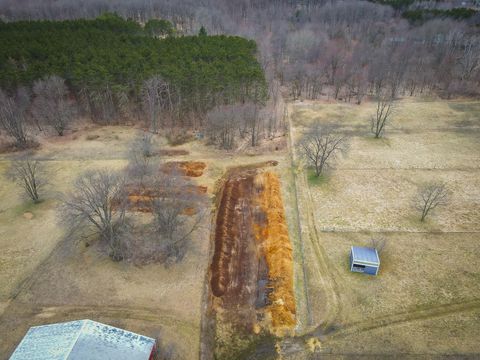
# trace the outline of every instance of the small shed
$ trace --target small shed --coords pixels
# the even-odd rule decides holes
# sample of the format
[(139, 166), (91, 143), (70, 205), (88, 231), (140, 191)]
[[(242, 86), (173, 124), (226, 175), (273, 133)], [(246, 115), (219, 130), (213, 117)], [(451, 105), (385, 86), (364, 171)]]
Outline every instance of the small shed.
[(377, 250), (374, 248), (366, 247), (362, 247), (352, 246), (351, 248), (350, 261), (351, 271), (356, 272), (365, 273), (371, 275), (377, 275), (380, 265), (380, 261)]
[(155, 339), (90, 320), (78, 320), (68, 322), (32, 327), (28, 331), (10, 358), (10, 360), (135, 360), (151, 360), (155, 357), (156, 345)]

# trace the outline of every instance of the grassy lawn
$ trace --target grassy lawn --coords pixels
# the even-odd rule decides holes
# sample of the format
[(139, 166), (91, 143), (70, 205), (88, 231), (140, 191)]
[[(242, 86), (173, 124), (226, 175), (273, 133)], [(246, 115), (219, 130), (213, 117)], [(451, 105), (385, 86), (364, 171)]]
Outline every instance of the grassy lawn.
[[(327, 306), (336, 307), (336, 318), (322, 324), (337, 329), (321, 340), (324, 352), (355, 355), (392, 354), (480, 353), (476, 334), (480, 332), (478, 318), (480, 311), (480, 243), (478, 238), (480, 224), (480, 103), (469, 101), (426, 101), (406, 99), (398, 103), (393, 120), (383, 139), (374, 139), (370, 133), (368, 119), (374, 111), (374, 103), (359, 105), (308, 102), (292, 104), (293, 133), (297, 142), (308, 125), (317, 121), (349, 137), (350, 151), (345, 157), (341, 157), (325, 177), (315, 178), (312, 168), (303, 168), (308, 187), (303, 189), (303, 196), (310, 201), (317, 236), (313, 236), (323, 253), (327, 264), (323, 277), (330, 278), (329, 283), (318, 282), (310, 291), (328, 299), (328, 287), (334, 287), (336, 295)], [(350, 245), (369, 246), (371, 237), (384, 237), (388, 243), (381, 257), (381, 268), (377, 277), (351, 273), (348, 266)], [(451, 190), (450, 205), (435, 210), (424, 224), (420, 220), (413, 199), (420, 184), (433, 180), (445, 182)], [(319, 260), (311, 256), (308, 264), (313, 267)], [(314, 310), (320, 312), (321, 304), (313, 304)], [(300, 214), (304, 223), (309, 216)], [(328, 319), (319, 317), (320, 324)]]

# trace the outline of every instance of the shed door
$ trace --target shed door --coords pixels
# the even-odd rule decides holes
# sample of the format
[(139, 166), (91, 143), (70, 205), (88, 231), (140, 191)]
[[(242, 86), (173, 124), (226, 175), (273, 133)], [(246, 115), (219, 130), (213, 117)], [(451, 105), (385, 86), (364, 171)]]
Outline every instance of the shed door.
[(352, 269), (353, 272), (358, 272), (363, 273), (365, 270), (366, 265), (365, 267), (365, 265), (357, 264), (354, 263)]

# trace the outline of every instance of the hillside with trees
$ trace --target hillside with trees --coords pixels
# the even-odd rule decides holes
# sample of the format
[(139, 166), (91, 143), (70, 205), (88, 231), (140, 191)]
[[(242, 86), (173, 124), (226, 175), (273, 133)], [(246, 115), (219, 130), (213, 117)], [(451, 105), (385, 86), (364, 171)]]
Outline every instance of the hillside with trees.
[(12, 95), (21, 87), (31, 88), (36, 81), (54, 75), (59, 76), (65, 80), (71, 93), (78, 101), (82, 110), (86, 112), (94, 119), (104, 122), (109, 122), (118, 117), (130, 117), (140, 110), (143, 104), (148, 103), (148, 87), (157, 94), (158, 107), (168, 108), (171, 122), (183, 121), (185, 114), (192, 113), (203, 114), (216, 105), (250, 101), (255, 98), (260, 101), (265, 99), (265, 81), (262, 69), (255, 58), (256, 42), (233, 36), (189, 36), (156, 38), (160, 36), (171, 35), (173, 31), (170, 22), (149, 21), (143, 28), (139, 23), (121, 18), (112, 14), (107, 14), (93, 20), (42, 21), (27, 21), (0, 23), (0, 86)]

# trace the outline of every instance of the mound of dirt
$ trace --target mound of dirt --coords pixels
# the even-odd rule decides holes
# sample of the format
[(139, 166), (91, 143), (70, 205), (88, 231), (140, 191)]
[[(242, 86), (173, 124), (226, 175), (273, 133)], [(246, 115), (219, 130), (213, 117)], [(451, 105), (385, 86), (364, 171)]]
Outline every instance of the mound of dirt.
[[(280, 181), (274, 172), (265, 172), (257, 167), (243, 167), (230, 170), (221, 190), (217, 212), (214, 236), (214, 252), (210, 269), (210, 289), (213, 296), (212, 307), (217, 316), (217, 326), (226, 322), (238, 327), (246, 328), (253, 333), (258, 333), (259, 325), (276, 334), (282, 334), (295, 327), (295, 301), (293, 287), (293, 257), (280, 190)], [(275, 165), (269, 163), (265, 166)]]
[(271, 172), (266, 172), (257, 175), (255, 179), (255, 186), (257, 187), (259, 195), (256, 199), (265, 215), (265, 222), (255, 225), (255, 235), (265, 257), (268, 268), (268, 283), (267, 288), (271, 290), (268, 295), (269, 303), (267, 310), (271, 315), (272, 325), (275, 331), (287, 330), (293, 328), (296, 322), (295, 317), (296, 309), (293, 288), (293, 262), (292, 247), (289, 240), (288, 231), (280, 189), (280, 183), (276, 174)]
[(203, 175), (203, 172), (207, 165), (203, 162), (195, 161), (172, 161), (166, 163), (161, 166), (161, 171), (165, 173), (177, 173), (184, 176), (191, 177), (199, 177)]

